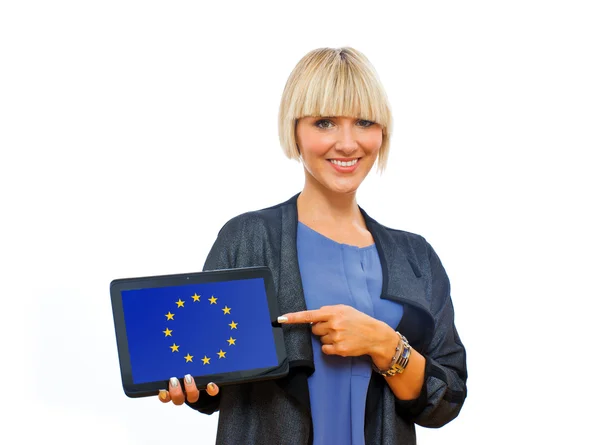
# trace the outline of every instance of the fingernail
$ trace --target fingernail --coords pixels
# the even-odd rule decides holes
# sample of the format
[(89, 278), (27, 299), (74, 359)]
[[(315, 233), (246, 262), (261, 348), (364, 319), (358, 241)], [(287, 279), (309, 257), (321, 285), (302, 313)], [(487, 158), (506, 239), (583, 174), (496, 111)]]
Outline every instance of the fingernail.
[(184, 378), (185, 378), (186, 383), (191, 384), (192, 382), (192, 378), (190, 374), (186, 374)]
[(172, 377), (170, 380), (171, 386), (176, 387), (178, 386), (179, 382), (177, 378), (176, 377)]
[(165, 390), (159, 390), (159, 395), (160, 399), (165, 400), (167, 399), (167, 391)]
[(288, 318), (285, 316), (280, 316), (277, 318), (277, 322), (280, 323), (286, 323), (288, 322)]
[(215, 390), (216, 389), (216, 385), (214, 383), (210, 382), (211, 383), (208, 383), (207, 387), (212, 390)]

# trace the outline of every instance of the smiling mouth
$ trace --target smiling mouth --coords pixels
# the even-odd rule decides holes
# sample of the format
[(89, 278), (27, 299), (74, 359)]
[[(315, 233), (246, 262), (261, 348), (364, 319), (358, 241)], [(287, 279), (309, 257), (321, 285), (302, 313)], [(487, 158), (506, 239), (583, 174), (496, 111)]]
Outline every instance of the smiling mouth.
[(359, 159), (357, 158), (350, 161), (341, 161), (333, 159), (329, 159), (329, 162), (342, 167), (349, 167), (353, 166), (357, 163)]

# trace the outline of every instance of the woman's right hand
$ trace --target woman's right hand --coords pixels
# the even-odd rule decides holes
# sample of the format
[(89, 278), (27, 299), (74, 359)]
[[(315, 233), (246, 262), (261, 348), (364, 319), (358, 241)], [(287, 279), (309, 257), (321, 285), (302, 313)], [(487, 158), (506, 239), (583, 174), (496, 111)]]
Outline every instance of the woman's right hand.
[[(176, 377), (172, 377), (169, 381), (169, 390), (160, 390), (158, 396), (160, 401), (164, 403), (172, 402), (176, 405), (182, 405), (186, 400), (190, 403), (194, 403), (197, 402), (200, 396), (200, 392), (198, 389), (192, 376), (188, 374), (184, 377), (184, 389), (182, 389), (180, 382)], [(212, 382), (207, 385), (206, 391), (210, 396), (215, 396), (218, 394), (219, 390), (218, 386)]]

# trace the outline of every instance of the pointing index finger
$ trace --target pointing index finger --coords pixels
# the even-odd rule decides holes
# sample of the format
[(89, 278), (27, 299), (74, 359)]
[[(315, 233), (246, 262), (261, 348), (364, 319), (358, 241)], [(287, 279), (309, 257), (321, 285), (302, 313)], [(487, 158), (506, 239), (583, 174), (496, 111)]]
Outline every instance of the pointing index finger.
[(291, 313), (285, 314), (279, 317), (278, 318), (278, 322), (284, 324), (293, 324), (312, 323), (323, 322), (329, 320), (329, 314), (320, 309), (317, 310), (310, 310)]

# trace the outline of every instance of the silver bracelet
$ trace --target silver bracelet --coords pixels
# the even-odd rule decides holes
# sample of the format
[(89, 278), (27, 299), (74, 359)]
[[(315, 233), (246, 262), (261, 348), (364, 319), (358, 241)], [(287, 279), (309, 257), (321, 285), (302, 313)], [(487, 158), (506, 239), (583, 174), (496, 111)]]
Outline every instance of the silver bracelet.
[(391, 363), (389, 369), (385, 370), (381, 370), (375, 366), (375, 364), (372, 365), (373, 369), (380, 374), (387, 377), (403, 373), (408, 364), (411, 352), (411, 348), (406, 338), (398, 332), (396, 332), (400, 338), (400, 340)]

